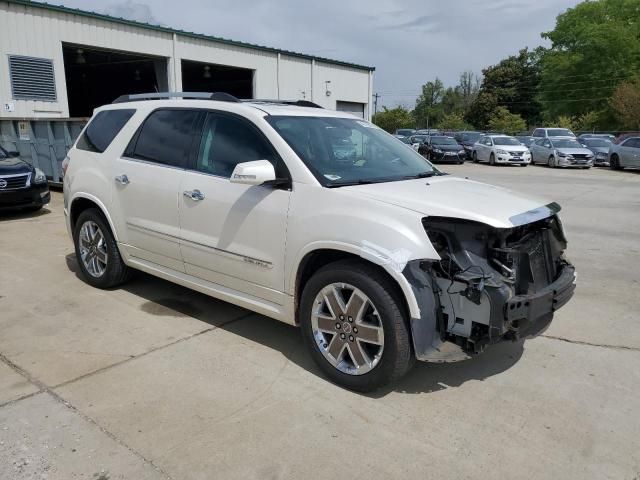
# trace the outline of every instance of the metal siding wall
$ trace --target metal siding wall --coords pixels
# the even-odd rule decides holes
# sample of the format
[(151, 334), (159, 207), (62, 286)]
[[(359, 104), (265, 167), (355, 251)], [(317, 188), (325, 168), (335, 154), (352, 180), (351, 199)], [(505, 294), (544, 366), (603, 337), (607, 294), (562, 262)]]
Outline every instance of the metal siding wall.
[(279, 75), (280, 89), (280, 99), (293, 100), (302, 99), (302, 92), (305, 92), (305, 98), (311, 100), (311, 61), (300, 58), (282, 55), (280, 62), (280, 71)]
[[(44, 118), (49, 117), (68, 118), (68, 111), (62, 47), (62, 42), (126, 51), (171, 58), (174, 53), (173, 34), (33, 7), (4, 3), (0, 3), (0, 61), (0, 102), (14, 101), (15, 112), (0, 112), (0, 118)], [(258, 98), (278, 98), (278, 78), (280, 83), (280, 99), (299, 99), (305, 90), (307, 99), (312, 100), (329, 109), (335, 109), (337, 100), (365, 103), (369, 112), (369, 71), (315, 61), (312, 74), (311, 61), (282, 54), (278, 71), (277, 53), (234, 46), (207, 40), (176, 35), (175, 50), (176, 65), (179, 69), (181, 59), (200, 61), (251, 69), (255, 71), (254, 82), (254, 95)], [(7, 73), (7, 54), (18, 54), (53, 59), (56, 82), (57, 102), (12, 100), (9, 77)], [(176, 90), (182, 90), (181, 74), (178, 70), (169, 80), (169, 85)], [(325, 80), (331, 80), (330, 89), (333, 95), (326, 97), (325, 90)]]

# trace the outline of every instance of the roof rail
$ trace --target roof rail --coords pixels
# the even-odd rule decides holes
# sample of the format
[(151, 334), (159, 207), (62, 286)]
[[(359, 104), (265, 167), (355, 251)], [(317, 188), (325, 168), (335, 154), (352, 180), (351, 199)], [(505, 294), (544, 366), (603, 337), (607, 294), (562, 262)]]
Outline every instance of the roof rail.
[(236, 103), (241, 101), (234, 96), (224, 92), (154, 92), (152, 93), (132, 94), (118, 96), (112, 103), (114, 104), (145, 100), (178, 98), (187, 99), (196, 99), (222, 101)]
[(289, 100), (267, 99), (242, 99), (241, 102), (253, 103), (276, 104), (284, 105), (305, 107), (318, 108), (323, 109), (323, 107), (313, 102), (306, 100)]

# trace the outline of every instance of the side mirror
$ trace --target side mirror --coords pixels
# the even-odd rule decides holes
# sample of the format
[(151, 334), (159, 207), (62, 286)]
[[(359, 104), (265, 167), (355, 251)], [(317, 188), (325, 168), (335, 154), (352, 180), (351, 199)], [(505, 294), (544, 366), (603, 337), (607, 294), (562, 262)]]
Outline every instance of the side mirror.
[(261, 185), (267, 182), (271, 182), (276, 180), (275, 170), (273, 165), (268, 160), (259, 160), (255, 161), (247, 162), (237, 164), (232, 173), (230, 178), (230, 182), (239, 184), (252, 185), (256, 186)]
[(10, 151), (6, 153), (8, 153), (9, 157), (16, 158), (20, 156), (20, 153), (17, 151)]

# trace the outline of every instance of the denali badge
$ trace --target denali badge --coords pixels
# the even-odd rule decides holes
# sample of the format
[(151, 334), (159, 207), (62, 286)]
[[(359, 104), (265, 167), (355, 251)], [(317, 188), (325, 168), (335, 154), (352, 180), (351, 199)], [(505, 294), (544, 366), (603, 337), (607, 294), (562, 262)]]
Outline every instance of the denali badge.
[(7, 184), (8, 184), (6, 180), (2, 179), (0, 179), (0, 189), (2, 189), (6, 188)]

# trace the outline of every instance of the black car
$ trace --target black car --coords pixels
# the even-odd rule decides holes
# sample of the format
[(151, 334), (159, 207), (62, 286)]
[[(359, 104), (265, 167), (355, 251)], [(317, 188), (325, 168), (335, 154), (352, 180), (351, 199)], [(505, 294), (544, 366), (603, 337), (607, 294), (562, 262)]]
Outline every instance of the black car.
[(20, 159), (17, 152), (8, 152), (0, 146), (0, 210), (15, 209), (22, 209), (38, 210), (50, 202), (50, 194), (47, 179), (43, 172)]
[(462, 131), (464, 132), (459, 132), (454, 135), (455, 140), (462, 146), (465, 151), (467, 160), (472, 158), (473, 146), (479, 139), (482, 134), (483, 133), (471, 131)]
[(462, 146), (452, 137), (442, 136), (432, 136), (424, 143), (420, 144), (418, 152), (434, 163), (456, 163), (460, 164), (464, 163), (466, 157), (466, 153)]

